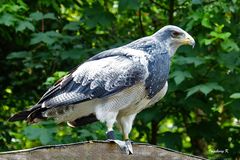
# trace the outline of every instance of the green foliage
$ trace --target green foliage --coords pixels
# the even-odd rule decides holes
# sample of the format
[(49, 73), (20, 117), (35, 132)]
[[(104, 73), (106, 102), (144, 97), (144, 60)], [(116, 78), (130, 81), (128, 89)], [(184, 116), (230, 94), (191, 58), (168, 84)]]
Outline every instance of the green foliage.
[(240, 99), (240, 93), (232, 93), (234, 94), (230, 95), (230, 98), (235, 99)]
[(170, 76), (170, 77), (174, 77), (174, 80), (177, 85), (184, 81), (186, 78), (192, 78), (192, 76), (190, 72), (186, 71), (174, 71)]
[(127, 10), (137, 10), (139, 7), (139, 0), (134, 0), (130, 1), (126, 0), (120, 0), (119, 3), (119, 9), (120, 11)]
[(104, 9), (104, 6), (103, 6), (98, 3), (93, 3), (89, 8), (85, 8), (83, 12), (84, 17), (84, 21), (88, 27), (92, 28), (97, 26), (98, 25), (105, 27), (108, 27), (111, 23), (113, 21), (114, 17), (110, 12), (106, 12)]
[[(52, 121), (46, 121), (38, 124), (28, 126), (24, 128), (23, 134), (30, 140), (28, 145), (33, 146), (37, 146), (40, 144), (44, 145), (51, 144), (67, 143), (79, 141), (95, 140), (100, 139), (105, 139), (105, 133), (106, 127), (102, 124), (99, 122), (95, 123), (92, 125), (85, 125), (87, 126), (76, 128), (78, 129), (72, 128), (68, 128), (64, 126), (58, 125)], [(96, 131), (94, 132), (91, 131)]]
[(187, 92), (188, 90), (187, 97), (188, 97), (195, 93), (199, 91), (203, 93), (205, 96), (211, 92), (211, 91), (216, 90), (220, 91), (224, 91), (224, 88), (216, 83), (208, 83), (204, 84), (201, 84), (188, 89)]
[(47, 124), (45, 121), (45, 126), (43, 123), (41, 126), (37, 126), (35, 125), (29, 126), (24, 129), (24, 135), (30, 140), (34, 140), (39, 139), (41, 143), (42, 144), (47, 145), (45, 144), (50, 144), (50, 142), (51, 142), (53, 138), (53, 134), (56, 133), (56, 127), (53, 127), (49, 125), (51, 123), (47, 122)]
[[(240, 34), (240, 23), (239, 19), (240, 9), (240, 1), (234, 0), (222, 0), (216, 1), (200, 0), (165, 0), (161, 1), (151, 0), (123, 0), (77, 1), (67, 0), (47, 1), (43, 0), (35, 1), (11, 0), (7, 1), (3, 0), (0, 4), (0, 63), (1, 67), (0, 84), (0, 131), (0, 151), (20, 149), (49, 144), (67, 143), (95, 139), (105, 139), (105, 125), (99, 122), (77, 128), (69, 128), (64, 124), (56, 125), (52, 120), (33, 125), (28, 125), (24, 122), (11, 123), (6, 120), (13, 114), (35, 104), (44, 92), (60, 78), (67, 74), (73, 68), (91, 56), (104, 50), (122, 45), (140, 37), (152, 34), (164, 25), (170, 23), (180, 26), (189, 32), (196, 39), (196, 45), (194, 49), (187, 47), (181, 47), (172, 60), (168, 92), (164, 99), (151, 108), (145, 110), (137, 116), (131, 135), (131, 140), (151, 143), (181, 151), (207, 157), (211, 159), (222, 158), (239, 158), (240, 143), (239, 139), (240, 131), (240, 80), (239, 76), (240, 72)], [(218, 154), (213, 151), (227, 149), (228, 153)], [(170, 1), (175, 5), (171, 9)], [(116, 135), (120, 138), (120, 132)]]
[(54, 83), (58, 81), (60, 79), (66, 75), (67, 75), (68, 72), (60, 71), (58, 71), (54, 73), (53, 76), (48, 77), (44, 83), (42, 83), (48, 87), (48, 88), (52, 86), (53, 84), (54, 86)]

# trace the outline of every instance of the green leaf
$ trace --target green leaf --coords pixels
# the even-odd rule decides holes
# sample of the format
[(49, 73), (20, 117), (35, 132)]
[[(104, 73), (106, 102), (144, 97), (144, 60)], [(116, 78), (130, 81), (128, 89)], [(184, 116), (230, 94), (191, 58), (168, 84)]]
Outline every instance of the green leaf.
[(55, 13), (49, 13), (43, 14), (42, 12), (36, 11), (38, 12), (31, 13), (29, 17), (33, 20), (38, 21), (44, 19), (51, 19), (55, 20), (56, 18), (54, 14)]
[(222, 53), (220, 54), (218, 59), (217, 59), (219, 63), (219, 64), (223, 65), (231, 70), (237, 69), (239, 64), (240, 58), (240, 57), (237, 52), (232, 52), (228, 53)]
[(50, 125), (48, 128), (43, 128), (38, 125), (39, 126), (29, 126), (24, 129), (24, 133), (28, 139), (29, 138), (31, 140), (38, 140), (38, 138), (43, 145), (50, 144), (51, 144), (52, 141), (53, 143), (53, 134), (57, 132), (56, 128), (54, 126), (53, 129)]
[(68, 72), (62, 71), (58, 71), (54, 73), (53, 76), (57, 78), (57, 79), (61, 78), (66, 75), (68, 74)]
[(192, 78), (192, 76), (190, 72), (186, 71), (177, 71), (173, 72), (170, 76), (171, 78), (174, 77), (174, 80), (177, 85), (184, 81), (186, 78)]
[(55, 127), (53, 128), (40, 128), (40, 134), (39, 138), (40, 142), (44, 145), (48, 144), (52, 144), (50, 143), (53, 142), (54, 136), (53, 138), (53, 133), (56, 133), (56, 129)]
[(63, 30), (68, 30), (75, 31), (80, 29), (80, 25), (79, 22), (71, 22), (67, 24), (63, 27)]
[(133, 10), (137, 10), (139, 7), (139, 2), (140, 4), (139, 0), (119, 0), (119, 10), (121, 11), (126, 10), (130, 10), (128, 9)]
[(48, 77), (47, 79), (43, 84), (43, 85), (50, 86), (52, 85), (57, 81), (55, 77)]
[(6, 88), (5, 91), (6, 93), (11, 94), (12, 94), (12, 89), (10, 88)]
[(210, 35), (217, 38), (222, 39), (224, 40), (229, 38), (231, 35), (231, 34), (232, 33), (228, 32), (221, 33), (213, 31), (209, 33), (211, 34)]
[(175, 59), (175, 61), (176, 63), (181, 65), (186, 64), (194, 64), (195, 68), (196, 67), (204, 63), (204, 59), (199, 57), (189, 57), (177, 56)]
[(204, 16), (201, 22), (202, 26), (207, 27), (205, 28), (210, 28), (211, 30), (212, 26), (210, 23), (209, 18), (208, 16)]
[(196, 87), (193, 87), (187, 90), (188, 91), (187, 94), (186, 98), (190, 97), (192, 95), (200, 90), (199, 86), (194, 86)]
[(240, 93), (232, 93), (234, 94), (230, 95), (230, 98), (235, 99), (240, 99)]
[(212, 88), (207, 85), (202, 85), (199, 89), (201, 92), (205, 94), (205, 96), (213, 90), (213, 88)]
[(44, 15), (43, 18), (46, 19), (51, 19), (55, 20), (56, 18), (54, 14), (55, 13), (48, 13)]
[(57, 38), (62, 38), (62, 34), (55, 31), (49, 31), (44, 33), (50, 37)]
[(24, 133), (30, 140), (34, 140), (38, 139), (40, 135), (39, 128), (37, 128), (33, 126), (29, 126), (24, 129)]
[(185, 0), (178, 0), (178, 4), (181, 5), (185, 3)]
[(113, 15), (107, 12), (104, 12), (102, 16), (101, 16), (99, 20), (99, 24), (101, 24), (103, 26), (107, 26), (111, 25), (111, 21), (112, 22), (114, 18)]
[(209, 45), (213, 43), (217, 38), (212, 38), (210, 39), (203, 39), (202, 41), (205, 45)]
[(189, 89), (187, 89), (187, 94), (186, 98), (187, 98), (199, 91), (203, 93), (205, 96), (211, 92), (211, 91), (215, 90), (220, 91), (224, 91), (224, 88), (215, 82), (211, 83), (201, 84), (193, 87)]
[(19, 21), (18, 26), (16, 28), (17, 33), (18, 31), (21, 32), (25, 30), (26, 29), (30, 29), (28, 30), (34, 31), (35, 29), (35, 28), (32, 23), (31, 23), (28, 21)]
[(39, 139), (41, 143), (41, 144), (45, 145), (50, 143), (53, 139), (53, 138), (50, 134), (49, 136), (49, 131), (45, 129), (46, 130), (41, 130), (41, 136), (40, 134)]
[(232, 113), (235, 117), (239, 119), (240, 117), (240, 106), (239, 108), (240, 104), (240, 101), (238, 100), (234, 100), (236, 101), (233, 101), (230, 105), (225, 108), (228, 109), (229, 109), (230, 113)]
[(96, 27), (97, 25), (101, 25), (106, 27), (110, 25), (112, 22), (114, 18), (112, 14), (111, 13), (104, 10), (103, 6), (98, 3), (94, 3), (96, 4), (93, 4), (91, 8), (88, 8), (84, 9), (85, 20), (85, 24), (86, 23), (88, 27), (93, 28), (91, 27)]
[[(12, 2), (12, 4), (9, 0), (9, 2), (5, 4), (3, 3), (5, 2), (1, 1), (2, 2), (0, 6), (0, 13), (8, 12), (9, 13), (14, 13), (22, 11), (26, 11), (28, 10), (28, 6), (24, 3), (19, 1), (16, 3)], [(20, 5), (18, 4), (21, 3)]]
[(81, 57), (83, 52), (81, 48), (80, 49), (78, 48), (73, 48), (75, 49), (67, 50), (68, 51), (63, 51), (60, 55), (63, 60), (68, 59), (80, 59), (80, 57)]
[(26, 51), (22, 51), (18, 52), (11, 52), (7, 57), (7, 59), (11, 60), (12, 59), (25, 59), (26, 57), (30, 57), (31, 55), (31, 53)]
[(43, 13), (38, 11), (30, 14), (30, 18), (33, 20), (38, 21), (43, 19)]
[(224, 88), (217, 83), (215, 82), (211, 82), (213, 83), (207, 83), (204, 85), (209, 86), (207, 87), (214, 89), (212, 90), (224, 91)]
[(186, 26), (186, 31), (188, 31), (192, 30), (192, 29), (196, 23), (199, 23), (199, 20), (200, 22), (203, 16), (204, 15), (200, 12), (191, 12), (191, 13), (188, 18), (189, 20), (189, 21)]
[(192, 4), (202, 4), (202, 0), (192, 0)]
[(14, 15), (8, 13), (4, 13), (0, 18), (0, 24), (2, 24), (8, 26), (14, 26), (14, 25), (17, 20)]
[(235, 51), (239, 51), (240, 50), (237, 44), (237, 42), (236, 44), (233, 40), (229, 39), (225, 39), (220, 45), (221, 45), (222, 49), (228, 52)]
[(68, 74), (68, 72), (62, 71), (58, 71), (54, 73), (53, 76), (47, 78), (47, 80), (42, 84), (47, 86), (48, 86), (48, 87), (52, 85), (61, 78)]
[(222, 33), (222, 29), (224, 28), (224, 24), (222, 24), (220, 25), (215, 23), (215, 31), (218, 33)]
[(49, 31), (47, 32), (41, 32), (32, 34), (32, 38), (30, 42), (31, 45), (36, 44), (42, 42), (48, 44), (46, 45), (51, 45), (57, 41), (59, 37), (60, 38), (61, 38), (61, 34), (53, 31)]
[(82, 129), (78, 132), (80, 133), (82, 137), (87, 137), (91, 135), (91, 132), (85, 129)]
[(55, 41), (55, 39), (54, 39), (50, 37), (49, 37), (47, 33), (43, 33), (42, 32), (38, 33), (34, 33), (33, 36), (33, 37), (30, 42), (31, 45), (36, 44), (42, 42), (43, 42), (49, 45), (53, 44)]

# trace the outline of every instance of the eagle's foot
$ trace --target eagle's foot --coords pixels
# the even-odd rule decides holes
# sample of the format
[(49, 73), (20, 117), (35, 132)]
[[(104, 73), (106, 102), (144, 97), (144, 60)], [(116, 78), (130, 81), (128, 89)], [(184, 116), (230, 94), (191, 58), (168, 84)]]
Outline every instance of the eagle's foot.
[(110, 131), (108, 132), (107, 133), (107, 139), (108, 137), (107, 141), (109, 142), (113, 142), (117, 144), (124, 153), (129, 154), (127, 155), (133, 154), (132, 143), (130, 140), (123, 141), (119, 140), (115, 140), (115, 138), (114, 131)]
[(132, 143), (130, 140), (123, 141), (117, 140), (115, 138), (114, 131), (110, 131), (108, 132), (107, 133), (107, 139), (108, 137), (107, 141), (109, 142), (113, 142), (115, 143), (120, 147), (121, 151), (129, 155), (129, 154), (133, 154)]
[(127, 153), (125, 154), (131, 155), (129, 154), (133, 154), (132, 141), (128, 140), (125, 141), (125, 147), (124, 145), (123, 150)]
[(127, 141), (116, 140), (112, 140), (110, 141), (114, 142), (120, 147), (121, 151), (122, 151), (127, 154), (129, 154), (127, 155), (133, 154), (133, 150), (132, 146), (131, 141), (127, 140)]

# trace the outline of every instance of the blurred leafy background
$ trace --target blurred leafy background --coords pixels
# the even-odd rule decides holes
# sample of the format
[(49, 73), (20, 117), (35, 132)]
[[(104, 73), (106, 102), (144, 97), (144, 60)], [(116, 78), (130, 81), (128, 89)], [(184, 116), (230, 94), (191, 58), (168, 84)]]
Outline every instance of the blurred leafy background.
[[(34, 125), (28, 125), (24, 122), (11, 123), (6, 120), (16, 112), (32, 106), (52, 84), (74, 67), (93, 55), (107, 49), (122, 45), (136, 39), (153, 33), (165, 25), (172, 24), (179, 26), (188, 31), (195, 39), (197, 43), (194, 49), (187, 47), (181, 47), (172, 61), (168, 92), (164, 99), (151, 108), (140, 113), (135, 121), (133, 129), (130, 136), (133, 141), (150, 143), (180, 151), (215, 159), (227, 158), (232, 159), (240, 159), (240, 153), (240, 54), (239, 50), (240, 38), (240, 0), (232, 0), (130, 0), (40, 0), (36, 1), (26, 0), (1, 0), (0, 5), (0, 112), (0, 151), (6, 151), (33, 147), (41, 145), (76, 142), (94, 139), (105, 139), (105, 126), (100, 123), (94, 123), (83, 127), (75, 128), (68, 127), (64, 124), (57, 125), (52, 121), (47, 121)], [(225, 153), (216, 153), (223, 150)]]

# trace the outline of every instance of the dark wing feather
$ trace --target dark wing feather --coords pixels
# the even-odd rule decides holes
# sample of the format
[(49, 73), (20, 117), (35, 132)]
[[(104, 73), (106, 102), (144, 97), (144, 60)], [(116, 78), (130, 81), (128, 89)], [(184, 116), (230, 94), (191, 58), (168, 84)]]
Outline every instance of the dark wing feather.
[(91, 123), (98, 121), (98, 120), (94, 114), (90, 114), (90, 115), (82, 117), (79, 118), (71, 122), (68, 122), (68, 124), (69, 124), (73, 127), (77, 127), (85, 125)]
[(46, 107), (52, 107), (68, 105), (79, 103), (85, 101), (96, 98), (100, 98), (104, 97), (109, 96), (118, 92), (139, 82), (144, 80), (144, 77), (146, 72), (143, 65), (139, 63), (134, 62), (127, 57), (123, 56), (115, 56), (101, 59), (95, 61), (91, 61), (81, 66), (74, 72), (70, 75), (68, 77), (69, 80), (64, 80), (69, 82), (63, 86), (59, 85), (57, 92), (53, 92), (49, 91), (48, 98), (44, 98)]
[(73, 78), (71, 75), (72, 75), (72, 73), (80, 66), (77, 66), (77, 67), (71, 70), (68, 75), (67, 75), (60, 79), (50, 88), (48, 90), (41, 98), (38, 102), (37, 104), (40, 104), (50, 97), (54, 96), (52, 95), (55, 94), (59, 93), (59, 90), (67, 85)]
[(26, 111), (28, 110), (24, 111), (23, 111), (16, 114), (9, 118), (8, 121), (12, 122), (13, 121), (17, 121), (26, 119), (31, 112), (32, 111)]
[(136, 61), (136, 57), (133, 61), (133, 57), (123, 50), (116, 49), (105, 51), (96, 56), (79, 66), (73, 71), (64, 77), (60, 80), (44, 94), (37, 104), (28, 110), (19, 113), (10, 118), (11, 121), (27, 119), (31, 122), (36, 118), (40, 119), (44, 118), (41, 113), (49, 108), (56, 107), (66, 106), (79, 103), (90, 100), (96, 98), (100, 98), (109, 96), (117, 93), (124, 89), (134, 85), (139, 82), (143, 82), (145, 78), (147, 72), (144, 65), (140, 63), (140, 60)]

